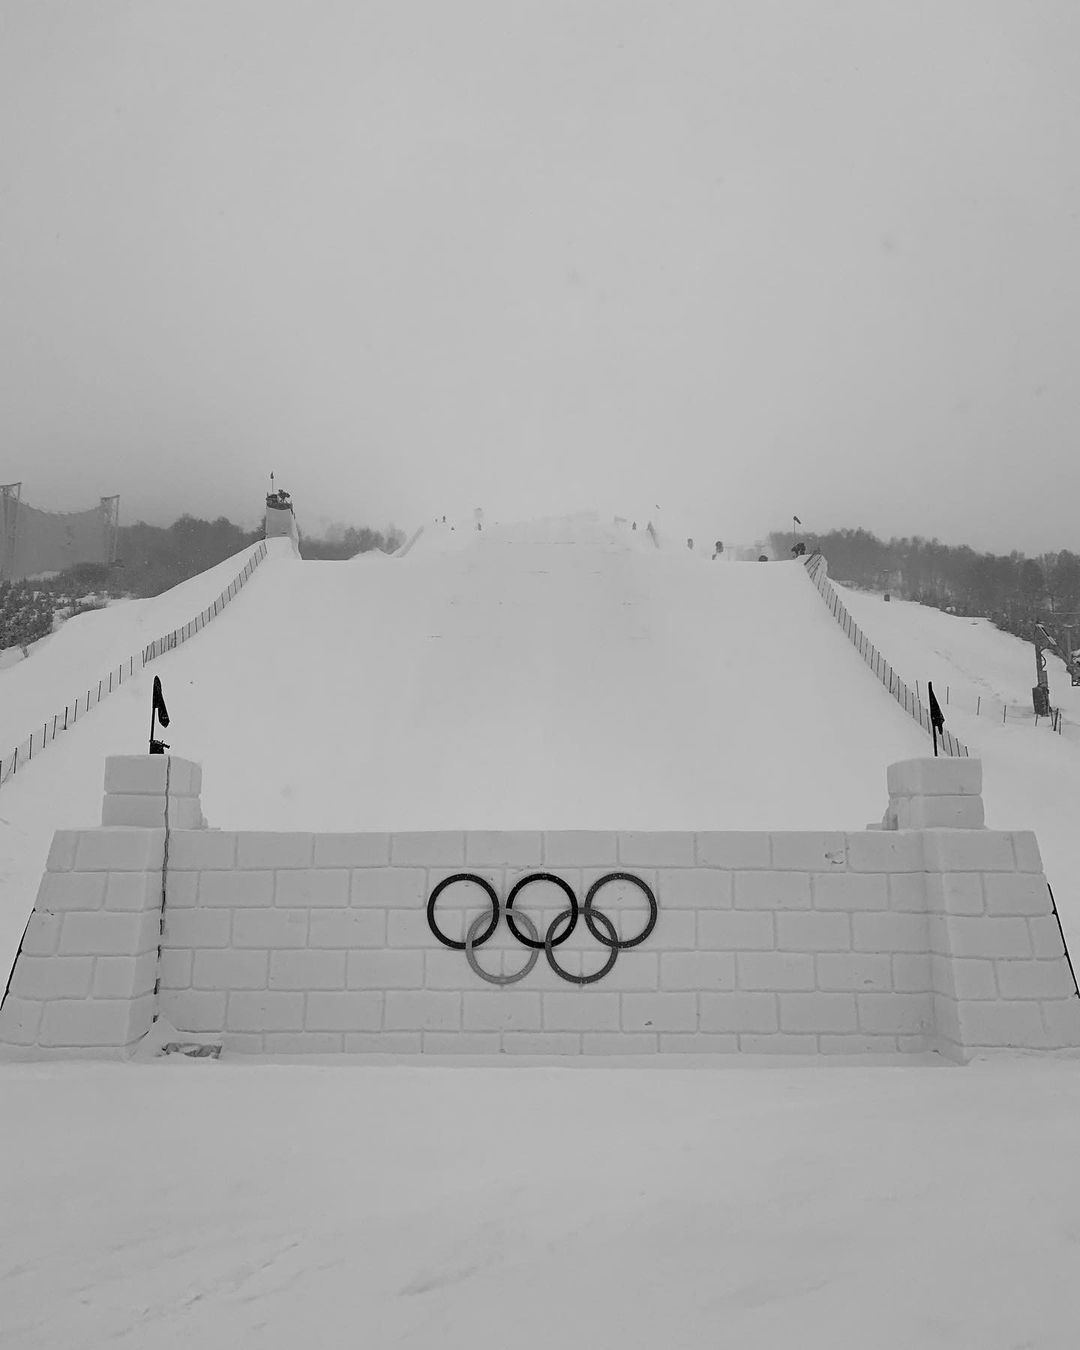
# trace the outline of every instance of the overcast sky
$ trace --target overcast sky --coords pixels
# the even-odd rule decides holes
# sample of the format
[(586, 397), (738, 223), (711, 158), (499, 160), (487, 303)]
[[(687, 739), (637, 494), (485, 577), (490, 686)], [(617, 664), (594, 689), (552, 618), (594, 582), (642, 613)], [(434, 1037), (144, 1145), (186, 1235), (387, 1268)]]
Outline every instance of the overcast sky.
[(644, 516), (655, 503), (708, 538), (751, 539), (799, 514), (809, 529), (861, 524), (883, 535), (919, 533), (990, 550), (1080, 548), (1080, 6), (1075, 1), (673, 0), (170, 0), (0, 0), (0, 481), (21, 479), (33, 505), (72, 508), (119, 491), (124, 519), (170, 520), (183, 510), (255, 522), (269, 469), (293, 492), (302, 527), (328, 520), (405, 526), (483, 504), (490, 518), (584, 508)]

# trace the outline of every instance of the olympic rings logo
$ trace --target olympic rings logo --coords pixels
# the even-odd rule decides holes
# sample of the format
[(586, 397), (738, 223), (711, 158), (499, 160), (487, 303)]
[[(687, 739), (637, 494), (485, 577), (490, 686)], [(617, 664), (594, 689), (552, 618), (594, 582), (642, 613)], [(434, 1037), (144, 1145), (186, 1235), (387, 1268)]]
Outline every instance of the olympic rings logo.
[[(451, 949), (464, 951), (469, 966), (481, 979), (498, 986), (511, 985), (525, 978), (534, 967), (542, 950), (553, 971), (566, 981), (580, 985), (595, 983), (609, 973), (615, 964), (619, 951), (638, 946), (648, 938), (657, 922), (658, 908), (656, 897), (647, 883), (632, 874), (621, 872), (608, 873), (592, 884), (581, 907), (572, 887), (563, 878), (547, 873), (539, 872), (526, 875), (516, 883), (503, 905), (491, 884), (476, 874), (460, 873), (447, 877), (434, 887), (427, 902), (427, 920), (432, 933), (441, 944)], [(490, 915), (476, 915), (467, 929), (464, 941), (457, 941), (447, 936), (437, 925), (435, 911), (439, 897), (447, 888), (459, 882), (472, 882), (484, 891), (490, 904)], [(648, 918), (642, 930), (634, 937), (620, 940), (612, 920), (595, 906), (596, 895), (605, 885), (617, 881), (630, 882), (643, 892), (649, 907)], [(506, 975), (484, 971), (476, 956), (476, 950), (491, 938), (503, 917), (515, 938), (528, 950), (528, 956), (519, 970)], [(555, 949), (567, 941), (576, 929), (580, 916), (590, 933), (609, 953), (603, 965), (595, 972), (579, 975), (565, 969), (556, 958)], [(550, 882), (563, 892), (568, 905), (553, 920), (542, 937), (532, 919), (523, 912), (514, 910), (514, 905), (525, 888), (538, 882)]]

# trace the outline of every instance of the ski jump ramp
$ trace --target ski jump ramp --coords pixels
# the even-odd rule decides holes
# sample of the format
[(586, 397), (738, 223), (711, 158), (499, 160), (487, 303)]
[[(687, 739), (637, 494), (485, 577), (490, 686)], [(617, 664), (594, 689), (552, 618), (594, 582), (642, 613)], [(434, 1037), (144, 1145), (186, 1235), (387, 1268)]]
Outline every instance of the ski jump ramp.
[[(640, 530), (575, 519), (477, 531), (428, 525), (404, 558), (367, 553), (348, 563), (305, 562), (282, 554), (268, 559), (242, 599), (195, 641), (156, 663), (173, 716), (173, 750), (204, 765), (209, 818), (236, 827), (349, 829), (544, 828), (859, 828), (882, 813), (882, 766), (926, 751), (926, 737), (882, 694), (814, 593), (800, 562), (724, 564), (685, 552), (658, 552)], [(143, 749), (142, 691), (137, 681), (122, 701), (99, 710), (39, 768), (42, 782), (90, 770), (84, 792), (58, 804), (56, 824), (85, 825), (98, 809), (103, 757)], [(15, 807), (22, 781), (4, 799)]]
[[(157, 664), (170, 700), (175, 749), (204, 764), (208, 815), (224, 825), (321, 829), (857, 828), (881, 814), (883, 764), (926, 752), (925, 736), (885, 699), (818, 601), (800, 563), (722, 565), (689, 555), (665, 554), (625, 528), (573, 520), (477, 532), (428, 527), (404, 559), (365, 554), (349, 564), (267, 560), (256, 586), (199, 640)], [(86, 732), (98, 779), (104, 753), (140, 750), (144, 727), (119, 707)]]

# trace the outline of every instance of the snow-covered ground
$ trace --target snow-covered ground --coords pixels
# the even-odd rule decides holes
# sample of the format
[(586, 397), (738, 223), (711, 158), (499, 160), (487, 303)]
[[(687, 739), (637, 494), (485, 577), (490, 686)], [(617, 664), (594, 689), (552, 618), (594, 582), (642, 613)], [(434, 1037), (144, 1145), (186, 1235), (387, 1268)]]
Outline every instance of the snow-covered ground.
[[(53, 634), (33, 645), (29, 658), (15, 660), (0, 672), (0, 752), (5, 756), (34, 729), (86, 693), (88, 686), (159, 637), (186, 623), (214, 601), (242, 570), (255, 549), (248, 549), (153, 599), (118, 601), (102, 609), (83, 613), (64, 622)], [(281, 544), (271, 541), (279, 551)]]
[(1080, 1170), (1077, 1166), (1078, 1061), (988, 1063), (962, 1069), (829, 1067), (503, 1068), (207, 1063), (4, 1066), (0, 1187), (0, 1343), (12, 1349), (291, 1350), (393, 1350), (688, 1350), (864, 1347), (869, 1350), (1072, 1350), (1077, 1341), (1076, 1273), (1080, 1256)]

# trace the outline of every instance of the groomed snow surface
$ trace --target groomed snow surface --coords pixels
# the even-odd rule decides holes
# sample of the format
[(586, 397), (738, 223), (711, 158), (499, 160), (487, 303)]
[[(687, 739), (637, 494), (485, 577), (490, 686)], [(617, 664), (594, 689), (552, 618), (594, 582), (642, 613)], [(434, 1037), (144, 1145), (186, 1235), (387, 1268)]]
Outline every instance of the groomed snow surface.
[[(97, 1346), (162, 1347), (684, 1347), (1061, 1348), (1075, 1346), (1080, 1058), (999, 1059), (964, 1068), (689, 1061), (559, 1066), (259, 1062), (0, 1065), (0, 1345), (14, 1350)], [(860, 828), (884, 811), (886, 764), (928, 750), (925, 736), (875, 682), (795, 563), (729, 565), (654, 546), (645, 533), (579, 519), (511, 529), (427, 526), (403, 557), (306, 564), (277, 546), (238, 599), (201, 635), (145, 670), (0, 791), (0, 976), (15, 953), (54, 828), (98, 821), (104, 756), (145, 749), (151, 677), (163, 677), (175, 751), (204, 763), (204, 809), (212, 825), (237, 828)], [(1080, 739), (948, 707), (949, 726), (983, 755), (990, 825), (1037, 830), (1073, 950), (1080, 944), (1075, 807), (1080, 777)], [(72, 696), (74, 688), (197, 612), (243, 567), (243, 555), (166, 596), (81, 617), (0, 677), (0, 741), (14, 743)], [(904, 678), (1028, 704), (1034, 676), (1030, 648), (986, 625), (846, 592), (845, 603)], [(1050, 667), (1055, 702), (1080, 719), (1066, 676)]]
[(3, 1067), (4, 1196), (0, 1211), (0, 1342), (14, 1350), (188, 1350), (553, 1350), (783, 1350), (1074, 1350), (1077, 1334), (1079, 1062), (1074, 1061), (935, 1068), (502, 1069), (178, 1063)]

